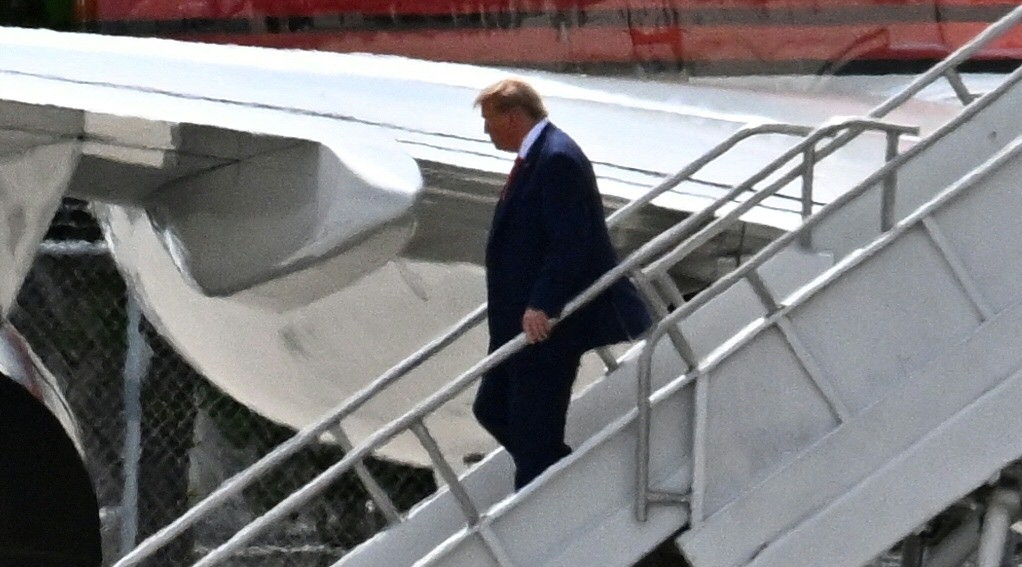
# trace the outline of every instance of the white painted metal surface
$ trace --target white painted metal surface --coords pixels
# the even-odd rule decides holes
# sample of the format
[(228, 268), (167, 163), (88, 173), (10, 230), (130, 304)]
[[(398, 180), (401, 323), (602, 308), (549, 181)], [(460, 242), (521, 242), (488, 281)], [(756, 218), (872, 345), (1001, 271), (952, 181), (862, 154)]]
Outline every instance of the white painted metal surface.
[[(675, 532), (687, 520), (683, 509), (662, 510), (645, 525), (636, 523), (633, 516), (634, 489), (628, 481), (634, 474), (634, 417), (635, 365), (634, 352), (625, 356), (620, 368), (592, 386), (572, 402), (567, 433), (568, 442), (577, 452), (519, 493), (511, 496), (510, 460), (503, 450), (492, 454), (463, 477), (464, 487), (477, 507), (484, 511), (481, 529), (468, 529), (452, 493), (443, 490), (412, 512), (404, 522), (385, 531), (345, 556), (336, 566), (415, 565), (495, 565), (480, 539), (481, 530), (492, 532), (512, 559), (512, 565), (625, 565)], [(673, 433), (659, 439), (657, 456), (666, 466), (684, 460), (683, 445)], [(673, 376), (668, 370), (680, 363), (676, 355), (663, 348), (662, 382)], [(674, 481), (679, 488), (687, 482), (689, 472), (683, 467), (674, 470)], [(671, 410), (684, 413), (692, 406), (686, 399), (671, 403)]]
[[(211, 105), (273, 109), (294, 114), (359, 122), (386, 131), (417, 159), (505, 175), (511, 158), (493, 148), (471, 103), (480, 88), (508, 75), (510, 71), (392, 57), (275, 50), (9, 29), (0, 33), (5, 56), (0, 69), (16, 86), (73, 81), (81, 91), (118, 94), (111, 100), (88, 101), (96, 112), (126, 104), (125, 110), (144, 111), (131, 102), (144, 92), (169, 100), (186, 98)], [(626, 197), (683, 167), (728, 134), (750, 122), (769, 121), (815, 125), (835, 115), (862, 115), (882, 96), (832, 96), (825, 93), (790, 95), (761, 89), (690, 85), (519, 71), (537, 85), (557, 122), (577, 139), (596, 164), (603, 191)], [(777, 139), (754, 143), (741, 158), (717, 166), (689, 188), (666, 198), (679, 208), (693, 210), (713, 199), (712, 185), (743, 180), (774, 155)], [(866, 150), (850, 150), (848, 155), (820, 173), (835, 182), (835, 195), (876, 164), (876, 155)], [(954, 112), (945, 104), (915, 100), (890, 119), (931, 128)]]
[[(359, 385), (345, 364), (360, 372), (357, 344), (349, 351), (334, 347), (369, 331), (371, 324), (354, 330), (344, 324), (347, 311), (360, 313), (357, 319), (381, 321), (380, 312), (398, 308), (400, 303), (426, 303), (416, 277), (445, 288), (462, 273), (478, 274), (478, 268), (412, 271), (406, 264), (387, 264), (406, 246), (416, 224), (411, 210), (421, 198), (422, 179), (414, 160), (384, 132), (361, 121), (305, 113), (293, 107), (231, 101), (160, 88), (169, 84), (210, 86), (220, 84), (222, 68), (198, 77), (192, 61), (166, 54), (195, 48), (182, 43), (64, 35), (46, 31), (0, 29), (0, 143), (4, 149), (4, 183), (22, 182), (3, 196), (2, 249), (15, 253), (1, 279), (4, 309), (15, 293), (62, 194), (115, 204), (104, 211), (119, 228), (108, 233), (115, 254), (150, 319), (199, 369), (239, 399), (278, 421), (300, 425), (323, 410), (321, 406), (349, 393)], [(13, 159), (27, 159), (21, 149), (53, 140), (70, 140), (83, 156), (69, 165), (66, 175), (45, 186), (45, 175), (59, 176), (58, 159), (42, 156), (51, 167), (30, 167), (32, 178), (18, 178), (28, 167), (14, 168)], [(309, 326), (280, 312), (313, 303), (337, 290), (357, 287), (342, 306)], [(471, 289), (448, 300), (430, 301), (424, 320), (435, 312), (459, 313), (482, 300)], [(403, 294), (399, 302), (378, 293), (372, 302), (360, 302), (357, 295), (380, 288)], [(445, 322), (439, 318), (411, 338), (417, 344)], [(320, 366), (310, 353), (344, 361), (333, 367)], [(295, 89), (294, 76), (276, 78), (277, 89)], [(246, 92), (268, 93), (269, 87), (230, 91), (244, 102)], [(400, 330), (386, 327), (372, 336), (400, 336)], [(359, 281), (365, 274), (375, 274), (371, 282)], [(324, 314), (321, 304), (307, 313)]]
[[(466, 489), (450, 470), (450, 465), (436, 449), (434, 441), (422, 422), (425, 418), (433, 416), (439, 407), (461, 392), (484, 371), (524, 343), (520, 340), (505, 346), (418, 404), (414, 410), (389, 423), (353, 449), (339, 462), (307, 485), (290, 496), (201, 560), (197, 565), (211, 565), (223, 560), (275, 522), (289, 513), (369, 453), (386, 445), (394, 436), (411, 429), (430, 452), (431, 459), (448, 484), (473, 534), (482, 534), (485, 552), (504, 565), (511, 560), (499, 539), (481, 519), (478, 506)], [(386, 373), (350, 401), (340, 406), (305, 429), (192, 509), (186, 515), (155, 535), (118, 564), (133, 565), (187, 528), (198, 518), (283, 459), (291, 452), (337, 422), (344, 420), (404, 376), (407, 371), (433, 355), (436, 349), (459, 337), (462, 330), (478, 319), (479, 311), (452, 330)], [(647, 244), (620, 267), (603, 277), (599, 285), (604, 289), (617, 277), (649, 260), (679, 239), (692, 234), (691, 240), (704, 238), (703, 232), (693, 235), (713, 211), (709, 209), (692, 216)], [(904, 128), (874, 120), (846, 119), (822, 127), (810, 133), (800, 145), (812, 144), (829, 135), (849, 130), (861, 129), (901, 132)], [(790, 254), (780, 259), (782, 266), (768, 278), (771, 289), (790, 289), (795, 283), (789, 279), (800, 274), (802, 270), (785, 270), (791, 261), (805, 262), (805, 258)], [(625, 554), (635, 553), (637, 545), (653, 545), (664, 537), (646, 529), (642, 537), (633, 537), (632, 545), (620, 548)], [(443, 527), (458, 521), (456, 516), (439, 522), (430, 523), (424, 531), (426, 544), (432, 539), (434, 546)], [(431, 549), (403, 544), (390, 547), (415, 558)], [(641, 199), (637, 204), (685, 179), (684, 171)], [(742, 205), (747, 208), (762, 197), (783, 187), (786, 182), (780, 181)], [(619, 502), (610, 500), (610, 509), (619, 511), (614, 517), (628, 519)], [(565, 308), (565, 314), (572, 312), (587, 299), (584, 295)], [(614, 223), (635, 207), (630, 205), (612, 216), (609, 222)], [(784, 166), (789, 159), (783, 156), (774, 162), (774, 167)], [(730, 305), (717, 304), (719, 314), (734, 307)], [(601, 291), (593, 288), (586, 293), (590, 298)], [(602, 417), (614, 417), (601, 410), (593, 413)], [(727, 216), (730, 223), (739, 214), (737, 210)], [(595, 512), (606, 511), (607, 507), (592, 507)], [(789, 156), (798, 157), (798, 148)]]
[(72, 136), (78, 129), (73, 113), (50, 108), (38, 113), (25, 113), (26, 106), (0, 103), (0, 128), (11, 127), (12, 134), (0, 136), (0, 267), (0, 323), (4, 320), (27, 273), (78, 162), (81, 146)]
[[(948, 338), (948, 329), (959, 329), (959, 335), (950, 334), (958, 342), (983, 320), (999, 321), (997, 301), (975, 300), (955, 312), (955, 292), (959, 287), (976, 296), (977, 283), (963, 283), (959, 268), (965, 260), (949, 262), (951, 279), (921, 278), (914, 287), (891, 281), (892, 270), (907, 269), (916, 277), (923, 275), (923, 266), (915, 271), (914, 260), (926, 257), (908, 229), (907, 236), (887, 246), (887, 241), (875, 246), (883, 252), (870, 257), (881, 265), (875, 269), (881, 280), (861, 287), (848, 284), (844, 277), (827, 290), (848, 290), (848, 297), (836, 292), (832, 305), (815, 298), (827, 296), (825, 292), (806, 302), (804, 320), (793, 318), (790, 323), (778, 323), (778, 330), (760, 332), (754, 319), (765, 314), (754, 307), (735, 307), (720, 301), (710, 304), (701, 313), (709, 322), (726, 321), (711, 310), (719, 309), (741, 328), (743, 318), (754, 322), (747, 335), (757, 337), (747, 345), (727, 344), (726, 360), (714, 369), (712, 382), (701, 380), (702, 389), (688, 387), (688, 377), (657, 393), (654, 414), (659, 431), (653, 432), (653, 480), (659, 488), (683, 492), (695, 480), (695, 528), (684, 542), (699, 565), (730, 564), (724, 553), (742, 554), (751, 540), (728, 533), (734, 548), (721, 549), (720, 556), (699, 556), (695, 542), (699, 530), (710, 530), (719, 513), (736, 506), (737, 499), (773, 476), (779, 467), (792, 467), (799, 460), (794, 457), (808, 446), (818, 446), (819, 439), (878, 406), (871, 397), (883, 385), (879, 377), (913, 375), (912, 371), (943, 353), (960, 354), (952, 348), (941, 349), (930, 343)], [(333, 143), (318, 132), (312, 139), (299, 136), (307, 127), (351, 119), (330, 114), (272, 103), (219, 99), (197, 94), (205, 87), (189, 85), (187, 93), (149, 89), (147, 92), (127, 71), (122, 83), (101, 83), (88, 78), (89, 65), (57, 66), (51, 76), (28, 67), (0, 71), (21, 79), (20, 84), (31, 92), (18, 95), (10, 82), (0, 83), (0, 95), (68, 105), (72, 88), (50, 92), (42, 87), (75, 82), (74, 92), (120, 92), (121, 112), (136, 113), (143, 119), (117, 117), (108, 99), (97, 98), (70, 107), (84, 111), (85, 124), (93, 124), (93, 136), (85, 141), (87, 163), (117, 163), (146, 171), (182, 167), (187, 170), (188, 180), (160, 179), (152, 190), (136, 195), (131, 202), (148, 206), (157, 227), (162, 227), (171, 242), (169, 259), (174, 256), (206, 294), (239, 295), (239, 292), (269, 284), (292, 284), (287, 280), (313, 258), (324, 259), (339, 249), (322, 242), (346, 242), (365, 231), (355, 231), (355, 235), (306, 235), (291, 242), (307, 242), (312, 248), (267, 246), (268, 255), (248, 263), (251, 258), (223, 258), (218, 255), (246, 249), (235, 244), (255, 226), (254, 221), (291, 204), (287, 198), (294, 193), (271, 193), (283, 187), (292, 190), (293, 169), (304, 172), (307, 183), (297, 193), (311, 195), (273, 232), (274, 222), (280, 218), (271, 218), (267, 238), (294, 236), (294, 227), (335, 227), (347, 212), (337, 205), (337, 191), (302, 193), (339, 179), (346, 187), (370, 179), (365, 187), (378, 188), (387, 184), (376, 174), (385, 167), (365, 169), (363, 175), (338, 165), (345, 163), (345, 143)], [(350, 555), (341, 564), (502, 565), (628, 564), (688, 521), (685, 508), (655, 508), (645, 524), (631, 517), (630, 502), (634, 494), (625, 480), (636, 475), (635, 462), (622, 457), (636, 452), (635, 412), (626, 404), (634, 387), (634, 355), (606, 380), (593, 387), (574, 407), (569, 436), (580, 446), (577, 452), (520, 494), (505, 499), (507, 486), (495, 480), (508, 478), (503, 454), (493, 455), (466, 477), (469, 493), (477, 510), (489, 510), (465, 529), (448, 492), (422, 507), (406, 522)], [(898, 219), (912, 212), (933, 193), (981, 162), (1015, 136), (1016, 119), (1008, 110), (1018, 89), (1005, 89), (982, 113), (966, 116), (967, 127), (943, 132), (934, 143), (922, 147), (911, 160), (905, 160), (904, 169), (915, 163), (928, 182), (914, 185), (903, 179), (906, 199), (897, 201)], [(861, 228), (877, 221), (880, 198), (868, 197), (852, 204), (873, 201), (869, 208), (856, 209), (825, 230), (825, 222), (813, 227), (813, 243), (825, 253), (809, 255), (809, 262), (800, 261), (791, 249), (786, 258), (795, 258), (798, 270), (784, 270), (779, 263), (772, 264), (775, 274), (793, 275), (795, 281), (770, 281), (770, 289), (779, 297), (799, 287), (801, 282), (826, 269), (820, 258), (844, 257), (880, 232)], [(380, 284), (370, 279), (407, 239), (405, 204), (415, 197), (415, 176), (388, 180), (395, 183), (397, 207), (385, 203), (383, 220), (371, 223), (374, 231), (388, 232), (396, 227), (391, 238), (382, 238), (383, 251), (367, 250), (368, 257), (338, 255), (341, 260), (356, 258), (353, 263), (339, 266), (348, 275), (352, 265), (369, 267), (358, 281), (341, 281), (341, 285), (363, 283), (370, 287)], [(107, 220), (113, 228), (115, 246), (124, 245), (135, 286), (148, 289), (142, 278), (176, 273), (174, 270), (162, 272), (145, 264), (150, 252), (164, 250), (146, 216), (128, 210), (109, 210)], [(252, 141), (238, 143), (243, 152), (217, 153), (224, 144), (212, 143), (215, 148), (203, 152), (188, 144), (200, 140), (209, 144), (225, 133), (208, 131), (189, 139), (187, 132), (195, 124), (222, 125), (211, 113), (226, 106), (233, 110), (224, 114), (228, 128), (260, 116), (272, 116), (269, 126), (254, 133), (258, 135), (294, 136), (295, 143), (260, 145)], [(196, 193), (214, 188), (233, 203), (220, 203), (224, 215), (251, 195), (229, 194), (238, 187), (238, 179), (257, 189), (265, 182), (266, 200), (239, 220), (229, 218), (213, 235), (208, 228), (216, 223), (196, 222), (205, 209)], [(816, 551), (806, 546), (816, 540), (801, 535), (804, 527), (808, 533), (820, 525), (812, 522), (779, 535), (776, 531), (766, 543), (774, 545), (770, 554), (742, 556), (740, 560), (764, 561), (763, 565), (814, 564)], [(871, 313), (867, 306), (860, 313), (891, 324), (884, 329), (892, 338), (904, 335), (908, 340), (889, 338), (881, 345), (868, 333), (861, 333), (860, 325), (844, 324), (843, 315), (836, 315), (851, 302), (892, 291), (887, 307)], [(310, 350), (301, 333), (272, 315), (266, 318), (266, 329), (277, 331), (288, 364), (327, 345)], [(846, 188), (853, 169), (860, 177), (878, 163), (862, 146), (849, 162), (855, 165), (824, 187), (842, 187), (830, 196), (835, 197)], [(439, 160), (438, 154), (466, 151), (459, 140), (439, 150), (425, 141), (447, 131), (417, 132), (402, 140), (406, 146), (430, 147), (420, 151)], [(683, 365), (668, 349), (656, 356), (655, 376), (660, 385), (676, 378)], [(949, 493), (972, 481), (980, 469), (988, 469), (1017, 448), (1010, 445), (948, 483)], [(222, 331), (225, 321), (230, 321), (232, 331), (251, 331), (252, 301), (239, 301), (239, 319), (219, 319), (210, 329)], [(188, 355), (189, 331), (172, 331), (168, 320), (176, 315), (166, 305), (151, 309), (159, 324), (172, 338), (177, 338)], [(334, 281), (333, 274), (317, 271), (312, 281), (282, 291), (278, 297), (296, 298), (295, 291)], [(862, 532), (869, 546), (897, 535), (895, 528)], [(95, 197), (96, 176), (69, 181), (83, 195)], [(660, 426), (683, 423), (682, 416), (702, 415), (694, 432)], [(422, 291), (421, 279), (393, 267), (412, 291)], [(976, 331), (973, 336), (977, 350), (1003, 348)], [(251, 380), (252, 371), (224, 371), (225, 382)], [(187, 307), (190, 295), (175, 292), (152, 292), (148, 299), (172, 296)], [(974, 159), (960, 162), (948, 158), (951, 146), (960, 151), (963, 146)], [(830, 379), (835, 388), (821, 388), (815, 374), (818, 370), (838, 376)], [(796, 360), (804, 351), (821, 350), (813, 356), (820, 368), (808, 368), (804, 360)], [(734, 333), (709, 328), (690, 331), (697, 335), (729, 337)], [(463, 97), (477, 88), (476, 79), (456, 86), (457, 96)], [(718, 357), (719, 340), (706, 340), (703, 355)], [(957, 245), (956, 237), (929, 228), (931, 237), (939, 246), (943, 237)], [(169, 109), (153, 110), (153, 100), (178, 100)], [(375, 123), (367, 131), (400, 129), (394, 123)], [(192, 305), (183, 311), (190, 316), (197, 312), (223, 314)], [(208, 363), (213, 356), (190, 351), (197, 361)], [(624, 120), (635, 120), (633, 106), (620, 113)], [(353, 164), (377, 163), (364, 155), (352, 159)], [(827, 344), (825, 339), (839, 334), (847, 343)], [(217, 268), (222, 265), (235, 278), (219, 278)], [(580, 509), (571, 522), (565, 522), (565, 511)], [(838, 518), (849, 511), (831, 502)], [(981, 289), (979, 295), (995, 294), (997, 286)], [(903, 313), (933, 316), (921, 322)], [(221, 72), (228, 68), (221, 61), (210, 66)], [(931, 496), (934, 502), (952, 497), (943, 493)], [(915, 517), (929, 509), (919, 506), (910, 512)], [(800, 347), (791, 346), (792, 336), (802, 337)], [(869, 486), (862, 488), (866, 497), (877, 497)], [(266, 372), (268, 380), (280, 380), (280, 374)], [(265, 384), (251, 386), (267, 396)], [(913, 306), (903, 312), (890, 309), (893, 306)], [(877, 354), (863, 365), (863, 353)], [(716, 453), (711, 448), (742, 448)], [(1018, 210), (1008, 208), (996, 210), (1017, 215)], [(253, 274), (270, 266), (272, 274)], [(318, 331), (308, 334), (313, 340), (323, 336)], [(696, 442), (697, 454), (691, 455), (688, 449)], [(252, 396), (241, 387), (238, 396)], [(746, 299), (758, 299), (745, 289)], [(817, 182), (827, 182), (827, 175), (820, 175)], [(996, 285), (997, 273), (988, 277)], [(385, 422), (389, 411), (377, 418)], [(597, 101), (614, 105), (622, 101)], [(884, 345), (890, 350), (873, 352)], [(217, 339), (238, 334), (223, 333)], [(373, 420), (365, 421), (369, 432)], [(648, 105), (637, 109), (648, 113)], [(387, 280), (388, 288), (398, 280)], [(244, 352), (251, 355), (250, 342)], [(391, 555), (397, 549), (402, 558)]]
[[(780, 313), (759, 307), (760, 318), (748, 317), (749, 326), (717, 349), (703, 347), (699, 360), (713, 360), (701, 373), (702, 393), (686, 374), (655, 395), (651, 467), (658, 489), (682, 491), (692, 484), (692, 461), (702, 483), (693, 495), (693, 526), (681, 540), (697, 567), (743, 565), (861, 565), (1021, 454), (1022, 444), (1007, 443), (952, 475), (941, 489), (907, 480), (939, 469), (930, 459), (898, 470), (898, 490), (876, 490), (872, 508), (861, 506), (834, 513), (825, 524), (809, 518), (802, 525), (811, 535), (773, 533), (765, 542), (745, 535), (783, 524), (789, 516), (808, 518), (831, 498), (846, 501), (832, 480), (850, 471), (883, 469), (883, 450), (869, 446), (873, 437), (858, 437), (837, 447), (811, 472), (786, 478), (786, 469), (855, 424), (868, 424), (876, 439), (922, 437), (956, 415), (932, 411), (944, 388), (933, 387), (920, 397), (921, 384), (906, 386), (916, 375), (930, 379), (928, 363), (994, 358), (1011, 343), (1001, 328), (976, 329), (994, 313), (956, 258), (936, 253), (915, 232), (899, 228), (871, 246), (884, 250), (829, 286), (830, 280), (863, 259), (856, 253), (804, 290), (775, 286)], [(496, 503), (474, 526), (461, 527), (450, 494), (442, 494), (412, 514), (406, 523), (387, 531), (340, 561), (337, 565), (629, 565), (687, 519), (684, 508), (655, 508), (646, 527), (619, 513), (618, 489), (635, 470), (622, 465), (622, 456), (634, 451), (633, 413), (611, 403), (590, 404), (633, 373), (634, 359), (576, 400), (571, 422), (592, 413), (619, 418), (594, 427), (577, 452), (518, 494)], [(896, 164), (916, 177), (900, 176), (907, 199), (898, 201), (897, 219), (908, 215), (906, 200), (920, 204), (982, 162), (1022, 132), (1022, 125), (1005, 113), (1016, 105), (1018, 73), (1005, 86)], [(1016, 144), (985, 170), (986, 178), (973, 177), (951, 191), (968, 188), (987, 194), (997, 192), (997, 179), (1012, 180), (1022, 168), (1022, 144)], [(466, 488), (477, 490), (475, 504), (484, 508), (494, 501), (493, 483), (507, 472), (499, 454), (466, 476)], [(993, 220), (989, 211), (971, 210), (958, 219), (938, 222), (958, 227), (1008, 224), (1021, 210), (1008, 191), (993, 206), (1006, 218)], [(858, 231), (841, 241), (840, 256), (867, 244), (879, 234), (880, 210), (878, 198), (869, 214), (853, 214)], [(1013, 419), (1020, 398), (1014, 397), (995, 418), (978, 409), (985, 423), (948, 424), (959, 433)], [(720, 519), (742, 504), (744, 495), (772, 483), (787, 483), (762, 489), (771, 500), (751, 513), (736, 512), (727, 524)], [(1011, 255), (1018, 235), (978, 229), (979, 251), (988, 238), (999, 243), (992, 255)], [(882, 497), (909, 500), (883, 528), (872, 525)], [(654, 381), (662, 383), (680, 363), (667, 360), (662, 344), (654, 360)], [(712, 311), (735, 313), (735, 303), (712, 302), (699, 311), (705, 324), (723, 320)], [(960, 404), (972, 404), (986, 389), (981, 380), (965, 385)], [(974, 364), (994, 383), (1003, 378), (999, 363)], [(972, 457), (981, 451), (933, 443), (947, 459), (958, 449)], [(707, 326), (692, 325), (686, 319), (686, 335), (699, 338), (712, 333)], [(433, 535), (448, 539), (419, 558)], [(695, 455), (686, 450), (693, 441), (692, 414), (700, 443)], [(806, 232), (828, 237), (825, 220)], [(946, 231), (929, 228), (935, 243), (947, 241)], [(962, 378), (963, 367), (942, 372), (949, 380)], [(773, 542), (785, 550), (769, 560)], [(880, 175), (861, 190), (882, 186)], [(894, 468), (903, 453), (887, 454)], [(997, 281), (988, 272), (974, 277)], [(819, 545), (824, 538), (837, 552)], [(1007, 313), (997, 321), (1015, 319)]]
[[(419, 195), (410, 216), (406, 208), (419, 180), (409, 157), (487, 175), (507, 173), (509, 158), (493, 149), (471, 104), (476, 92), (508, 71), (376, 56), (311, 53), (7, 29), (0, 31), (0, 99), (78, 110), (76, 131), (88, 129), (83, 166), (76, 171), (70, 190), (84, 197), (121, 204), (147, 202), (148, 214), (126, 205), (102, 209), (113, 251), (150, 319), (201, 372), (239, 400), (273, 420), (299, 428), (316, 419), (479, 304), (483, 298), (481, 255), (492, 196), (449, 191)], [(542, 91), (557, 122), (575, 135), (593, 158), (606, 195), (632, 197), (751, 121), (786, 121), (812, 125), (834, 114), (859, 115), (879, 98), (817, 95), (793, 96), (754, 90), (525, 73)], [(481, 331), (474, 339), (430, 363), (406, 387), (381, 398), (344, 424), (352, 440), (361, 440), (438, 386), (434, 377), (456, 374), (486, 349)], [(768, 136), (743, 142), (739, 160), (729, 155), (680, 188), (656, 199), (656, 205), (683, 210), (700, 208), (720, 193), (720, 186), (753, 171), (793, 142), (788, 137)], [(819, 172), (821, 202), (852, 186), (883, 158), (870, 140), (831, 157)], [(457, 456), (490, 450), (493, 442), (474, 423), (465, 398), (451, 405), (436, 433), (444, 449)], [(913, 102), (900, 109), (896, 119), (933, 128), (953, 112), (944, 102)], [(798, 204), (788, 198), (750, 210), (745, 219), (771, 226), (792, 224)], [(401, 436), (383, 451), (392, 458), (424, 464), (426, 457), (416, 442)], [(314, 255), (334, 258), (297, 279), (287, 275), (313, 263)], [(363, 246), (342, 250), (328, 242), (355, 238)], [(327, 187), (345, 194), (319, 198), (309, 189)], [(279, 166), (299, 168), (305, 160), (302, 184)], [(215, 202), (202, 197), (197, 182), (220, 195)], [(412, 221), (418, 221), (418, 231), (405, 249)], [(392, 188), (369, 195), (358, 187)], [(442, 258), (421, 251), (446, 250)], [(370, 206), (340, 207), (353, 201)], [(448, 254), (455, 240), (460, 253)]]
[[(173, 259), (180, 278), (208, 297), (244, 294), (237, 299), (267, 303), (272, 307), (309, 303), (377, 268), (404, 247), (412, 231), (411, 209), (422, 185), (414, 162), (399, 147), (362, 125), (335, 121), (304, 125), (283, 113), (270, 110), (239, 112), (194, 100), (161, 101), (155, 93), (142, 94), (117, 107), (65, 80), (43, 95), (7, 79), (0, 83), (0, 138), (3, 149), (3, 185), (4, 242), (20, 256), (9, 261), (17, 269), (5, 273), (4, 296), (11, 294), (19, 286), (26, 252), (31, 257), (63, 194), (144, 209), (145, 226), (160, 238), (165, 254)], [(387, 173), (378, 173), (380, 163), (387, 163)], [(108, 114), (91, 110), (103, 106)]]
[[(1017, 180), (1022, 168), (1022, 138), (977, 172), (945, 192), (892, 231), (838, 265), (832, 276), (785, 302), (784, 314), (844, 390), (854, 414), (763, 477), (727, 499), (708, 499), (706, 522), (681, 536), (682, 547), (698, 567), (732, 565), (777, 566), (799, 564), (862, 565), (1022, 455), (1022, 425), (1016, 410), (1022, 399), (1022, 360), (1015, 345), (1022, 323), (1020, 272), (1014, 244), (1020, 236), (1015, 217), (1020, 213)], [(714, 454), (739, 454), (749, 440), (738, 437), (710, 444)], [(725, 466), (711, 472), (709, 494), (721, 494), (720, 484), (732, 469)], [(839, 351), (861, 353), (855, 366), (827, 355)], [(740, 381), (742, 377), (714, 374), (713, 381)]]

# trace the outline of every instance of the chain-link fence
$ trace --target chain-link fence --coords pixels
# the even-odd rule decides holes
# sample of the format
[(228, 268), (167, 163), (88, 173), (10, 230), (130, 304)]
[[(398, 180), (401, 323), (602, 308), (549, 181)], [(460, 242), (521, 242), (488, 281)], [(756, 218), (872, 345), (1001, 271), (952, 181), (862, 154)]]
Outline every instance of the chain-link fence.
[[(64, 386), (67, 397), (82, 427), (87, 464), (96, 488), (102, 514), (106, 564), (111, 564), (135, 544), (176, 518), (234, 474), (256, 461), (295, 432), (258, 416), (229, 397), (193, 369), (141, 317), (84, 203), (67, 199), (58, 214), (20, 294), (11, 319)], [(302, 566), (329, 565), (385, 524), (355, 475), (344, 476), (316, 499), (227, 563), (233, 565)], [(188, 565), (338, 460), (343, 454), (338, 446), (322, 444), (306, 448), (147, 561), (146, 565)], [(437, 488), (431, 471), (380, 461), (367, 461), (366, 465), (401, 510), (406, 510)]]

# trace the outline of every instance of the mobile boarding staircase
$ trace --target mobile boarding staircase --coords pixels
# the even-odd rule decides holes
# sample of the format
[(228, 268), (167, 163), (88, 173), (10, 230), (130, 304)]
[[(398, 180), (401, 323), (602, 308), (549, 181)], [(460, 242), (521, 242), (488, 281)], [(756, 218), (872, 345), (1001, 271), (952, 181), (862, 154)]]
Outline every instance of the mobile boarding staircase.
[[(617, 360), (603, 352), (609, 374), (574, 401), (569, 428), (577, 450), (517, 494), (509, 495), (509, 458), (499, 450), (458, 478), (440, 452), (423, 419), (525, 343), (522, 336), (487, 357), (408, 413), (349, 450), (345, 457), (196, 564), (221, 563), (350, 469), (357, 471), (391, 526), (341, 559), (335, 566), (620, 566), (633, 564), (659, 544), (674, 537), (694, 567), (860, 566), (900, 542), (904, 566), (958, 565), (974, 552), (978, 567), (999, 567), (1020, 502), (1013, 464), (1022, 454), (1022, 221), (1022, 68), (980, 97), (970, 93), (955, 71), (959, 64), (1022, 19), (1020, 7), (864, 118), (840, 119), (811, 131), (788, 125), (749, 126), (645, 196), (611, 215), (612, 224), (687, 178), (746, 138), (763, 133), (800, 135), (802, 139), (760, 172), (716, 202), (650, 241), (565, 308), (568, 315), (623, 274), (635, 278), (661, 320), (645, 341)], [(757, 204), (793, 183), (801, 183), (803, 223), (686, 303), (666, 272)], [(238, 492), (482, 320), (482, 307), (320, 421), (303, 430), (117, 563), (135, 565)], [(447, 486), (402, 518), (360, 461), (405, 430), (419, 437)], [(886, 142), (887, 163), (850, 192), (816, 211), (812, 200), (813, 166), (859, 135)], [(959, 115), (899, 155), (899, 137), (914, 130), (880, 120), (928, 85), (944, 77), (966, 105)]]

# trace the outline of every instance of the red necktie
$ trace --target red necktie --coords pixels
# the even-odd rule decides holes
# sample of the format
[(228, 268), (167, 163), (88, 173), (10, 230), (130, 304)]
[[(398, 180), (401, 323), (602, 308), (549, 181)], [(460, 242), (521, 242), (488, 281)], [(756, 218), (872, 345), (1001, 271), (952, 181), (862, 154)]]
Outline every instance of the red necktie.
[(523, 161), (519, 155), (515, 160), (512, 168), (510, 172), (500, 195), (500, 201), (503, 201), (507, 196), (509, 192), (509, 189)]

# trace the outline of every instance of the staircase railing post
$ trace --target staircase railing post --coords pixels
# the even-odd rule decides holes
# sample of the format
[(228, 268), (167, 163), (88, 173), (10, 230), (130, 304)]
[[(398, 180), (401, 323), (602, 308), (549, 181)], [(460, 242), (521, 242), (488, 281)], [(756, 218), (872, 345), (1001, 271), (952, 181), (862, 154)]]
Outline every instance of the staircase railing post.
[[(807, 145), (803, 154), (803, 162), (801, 166), (803, 170), (802, 174), (801, 217), (803, 221), (813, 214), (813, 200), (814, 172), (816, 160), (816, 142)], [(807, 249), (811, 247), (811, 231), (804, 231), (800, 237), (800, 245)]]
[[(895, 217), (897, 182), (897, 168), (892, 168), (888, 175), (884, 177), (882, 189), (881, 208), (881, 232), (885, 232), (889, 230), (894, 226)], [(887, 144), (885, 156), (885, 160), (888, 162), (892, 161), (898, 154), (899, 132), (888, 131), (887, 134)]]

